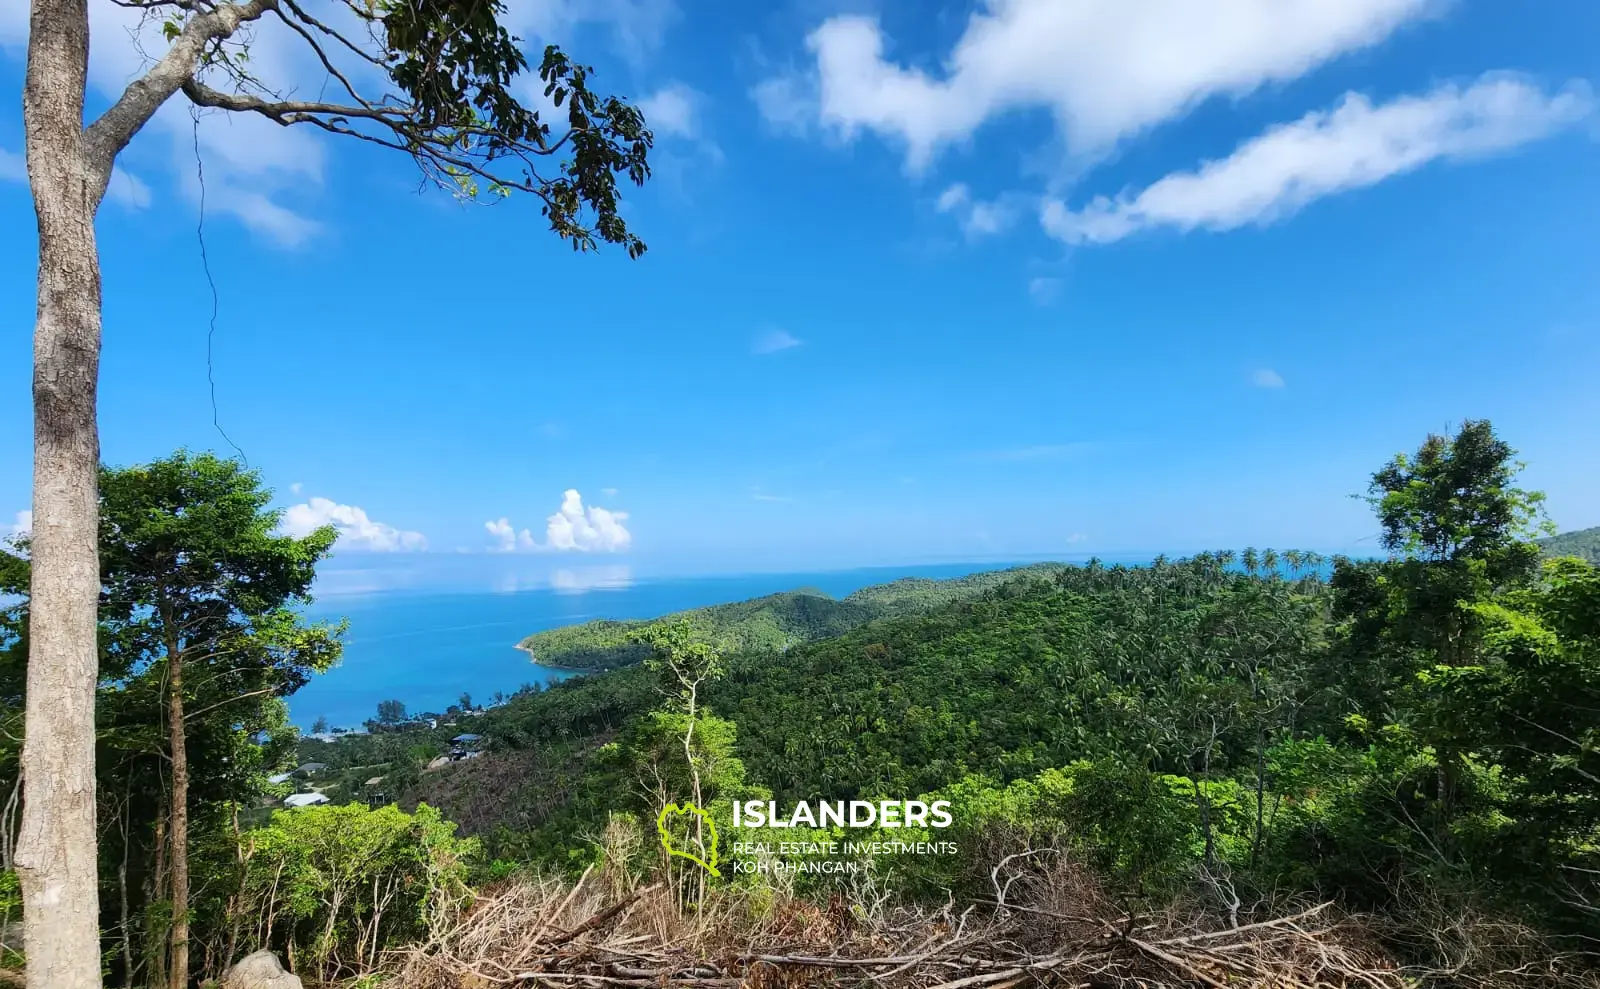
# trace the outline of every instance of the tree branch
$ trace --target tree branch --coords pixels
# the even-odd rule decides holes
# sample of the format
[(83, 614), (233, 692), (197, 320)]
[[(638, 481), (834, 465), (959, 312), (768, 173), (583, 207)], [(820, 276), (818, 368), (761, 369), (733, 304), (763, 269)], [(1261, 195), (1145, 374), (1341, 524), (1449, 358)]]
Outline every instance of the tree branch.
[(258, 19), (267, 11), (276, 7), (278, 0), (252, 0), (244, 4), (229, 3), (195, 17), (184, 27), (167, 52), (150, 70), (127, 87), (117, 101), (86, 129), (84, 136), (84, 154), (91, 166), (97, 170), (102, 189), (109, 180), (112, 164), (116, 156), (149, 120), (160, 106), (197, 72), (205, 46), (215, 40), (228, 38), (244, 23)]

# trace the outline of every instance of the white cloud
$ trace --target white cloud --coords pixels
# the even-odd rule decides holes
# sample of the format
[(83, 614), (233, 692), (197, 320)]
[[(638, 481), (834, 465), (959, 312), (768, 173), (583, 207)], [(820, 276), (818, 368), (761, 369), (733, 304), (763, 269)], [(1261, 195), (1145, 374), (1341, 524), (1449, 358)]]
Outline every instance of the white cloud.
[(694, 90), (684, 84), (676, 82), (639, 101), (638, 107), (644, 116), (647, 127), (657, 136), (668, 136), (688, 138), (696, 137), (698, 130), (697, 107), (701, 98)]
[(779, 329), (771, 329), (758, 336), (752, 345), (752, 353), (759, 355), (768, 355), (800, 346), (803, 342), (785, 330)]
[(1037, 305), (1046, 306), (1055, 302), (1059, 297), (1062, 286), (1061, 279), (1041, 276), (1032, 278), (1028, 284), (1028, 291), (1030, 296)]
[(964, 183), (956, 183), (951, 185), (942, 192), (936, 203), (936, 209), (942, 213), (948, 213), (968, 203), (970, 199), (970, 190)]
[(1045, 231), (1066, 243), (1109, 243), (1148, 228), (1228, 230), (1252, 223), (1265, 224), (1287, 217), (1318, 198), (1372, 185), (1437, 160), (1455, 160), (1490, 154), (1544, 137), (1590, 114), (1594, 105), (1587, 87), (1578, 83), (1550, 96), (1526, 82), (1503, 74), (1489, 74), (1466, 89), (1447, 85), (1423, 96), (1403, 97), (1375, 107), (1366, 97), (1350, 92), (1332, 112), (1317, 112), (1272, 129), (1242, 145), (1228, 158), (1205, 163), (1197, 171), (1170, 174), (1136, 194), (1097, 198), (1076, 212), (1057, 200), (1046, 201), (1040, 217)]
[(1252, 383), (1258, 387), (1269, 389), (1281, 389), (1285, 387), (1285, 382), (1279, 373), (1269, 368), (1262, 368), (1253, 372), (1251, 376)]
[(612, 553), (628, 550), (633, 537), (623, 523), (629, 518), (628, 513), (585, 505), (578, 490), (570, 489), (564, 492), (561, 507), (546, 519), (545, 541), (539, 542), (529, 529), (516, 530), (507, 517), (485, 523), (486, 529), (496, 542), (494, 549), (500, 552), (528, 551)]
[(1435, 0), (985, 0), (936, 75), (886, 60), (886, 39), (874, 18), (853, 15), (828, 18), (806, 40), (815, 61), (814, 77), (781, 77), (756, 87), (755, 98), (770, 121), (781, 123), (811, 105), (817, 120), (847, 138), (865, 129), (903, 141), (911, 170), (922, 170), (941, 146), (967, 139), (981, 124), (1008, 111), (1037, 107), (1051, 110), (1071, 150), (1101, 152), (1119, 139), (1176, 116), (1212, 95), (1242, 96), (1267, 83), (1292, 80), (1336, 56), (1378, 43), (1402, 24), (1435, 6)]
[(763, 80), (751, 89), (750, 94), (764, 121), (776, 131), (793, 135), (803, 135), (808, 133), (819, 109), (814, 92), (814, 85), (796, 76), (786, 75)]
[(615, 498), (618, 494), (618, 488), (613, 487), (602, 488), (602, 495), (609, 498)]
[(561, 509), (547, 518), (547, 536), (545, 547), (556, 551), (615, 552), (626, 550), (631, 543), (631, 534), (622, 524), (629, 516), (624, 512), (616, 512), (594, 506), (584, 507), (578, 490), (570, 489), (564, 493)]
[(370, 519), (361, 507), (339, 504), (327, 498), (313, 497), (308, 502), (291, 506), (285, 512), (279, 529), (287, 535), (301, 538), (326, 525), (333, 525), (338, 532), (338, 545), (346, 548), (379, 552), (425, 550), (427, 543), (422, 533), (402, 530)]
[(496, 539), (497, 545), (493, 548), (499, 552), (513, 552), (519, 549), (530, 550), (537, 548), (536, 542), (530, 530), (526, 529), (517, 532), (506, 517), (485, 523), (485, 529)]
[(22, 510), (15, 514), (14, 521), (3, 539), (0, 539), (0, 543), (9, 544), (14, 544), (17, 540), (30, 537), (32, 527), (32, 512), (28, 510)]
[(1001, 232), (1011, 226), (1018, 213), (1015, 204), (1004, 198), (991, 201), (979, 201), (972, 198), (968, 187), (962, 183), (956, 183), (943, 190), (935, 204), (938, 212), (954, 215), (966, 236), (972, 239)]
[(302, 486), (301, 482), (294, 482), (289, 485), (290, 492), (294, 494), (298, 494), (302, 491)]

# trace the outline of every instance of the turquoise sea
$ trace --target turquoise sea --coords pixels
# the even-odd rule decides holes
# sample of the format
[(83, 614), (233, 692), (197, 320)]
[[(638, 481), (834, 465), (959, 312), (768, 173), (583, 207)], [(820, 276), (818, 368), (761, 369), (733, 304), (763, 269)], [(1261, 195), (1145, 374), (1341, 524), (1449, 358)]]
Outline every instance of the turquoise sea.
[(395, 561), (340, 561), (319, 578), (316, 603), (308, 610), (314, 618), (348, 618), (349, 625), (342, 663), (327, 674), (316, 677), (288, 700), (293, 721), (304, 729), (323, 716), (334, 726), (355, 728), (375, 714), (379, 700), (401, 699), (409, 711), (442, 710), (468, 692), (476, 703), (488, 703), (497, 690), (509, 694), (523, 684), (558, 680), (567, 673), (537, 666), (515, 646), (524, 636), (546, 629), (596, 619), (654, 618), (678, 610), (740, 600), (809, 586), (840, 597), (861, 587), (909, 576), (945, 578), (1017, 565), (993, 562), (691, 578), (635, 578), (626, 566), (592, 566), (529, 572), (487, 568), (480, 562), (443, 556)]

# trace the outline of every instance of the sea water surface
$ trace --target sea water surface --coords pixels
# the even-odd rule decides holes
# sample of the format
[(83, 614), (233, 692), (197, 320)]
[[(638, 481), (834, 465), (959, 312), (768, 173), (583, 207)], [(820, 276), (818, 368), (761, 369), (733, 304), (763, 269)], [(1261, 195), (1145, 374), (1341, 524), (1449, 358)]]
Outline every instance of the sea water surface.
[(515, 644), (534, 632), (595, 619), (655, 618), (672, 612), (809, 587), (840, 598), (859, 588), (903, 577), (949, 578), (1021, 564), (988, 562), (715, 577), (636, 579), (623, 565), (565, 569), (534, 575), (503, 572), (489, 577), (449, 558), (411, 561), (401, 570), (344, 564), (319, 576), (316, 601), (307, 611), (312, 618), (349, 620), (342, 662), (328, 673), (317, 676), (288, 700), (293, 722), (304, 729), (323, 717), (333, 726), (355, 728), (374, 716), (379, 701), (399, 698), (410, 712), (442, 711), (467, 692), (476, 704), (488, 704), (497, 690), (509, 694), (525, 683), (547, 683), (573, 674), (538, 666)]

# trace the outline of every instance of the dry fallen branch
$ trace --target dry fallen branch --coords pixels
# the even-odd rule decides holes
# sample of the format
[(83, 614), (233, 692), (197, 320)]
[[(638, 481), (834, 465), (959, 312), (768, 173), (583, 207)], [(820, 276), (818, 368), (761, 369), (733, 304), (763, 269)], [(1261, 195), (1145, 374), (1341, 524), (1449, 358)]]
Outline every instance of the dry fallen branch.
[(893, 910), (880, 921), (862, 922), (837, 902), (829, 906), (791, 900), (759, 907), (740, 892), (718, 891), (696, 913), (679, 913), (670, 889), (652, 885), (609, 903), (600, 883), (520, 882), (484, 895), (440, 936), (386, 958), (385, 971), (397, 989), (488, 989), (495, 986), (747, 986), (753, 989), (790, 989), (813, 985), (873, 986), (882, 989), (1005, 989), (1025, 985), (1079, 986), (1103, 989), (1206, 986), (1215, 989), (1404, 989), (1416, 983), (1370, 945), (1370, 939), (1351, 922), (1335, 918), (1329, 904), (1236, 928), (1208, 927), (1171, 918), (1122, 916), (1090, 888), (1064, 894), (1058, 883), (1047, 907), (1023, 902), (991, 903), (985, 916), (973, 909)]

